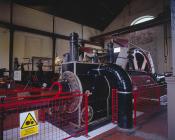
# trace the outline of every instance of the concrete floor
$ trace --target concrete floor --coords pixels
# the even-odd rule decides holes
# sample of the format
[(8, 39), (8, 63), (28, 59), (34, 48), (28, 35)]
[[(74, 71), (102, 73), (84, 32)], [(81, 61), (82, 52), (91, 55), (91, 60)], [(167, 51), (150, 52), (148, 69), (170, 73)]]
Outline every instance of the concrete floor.
[(111, 130), (104, 133), (91, 139), (92, 140), (167, 140), (168, 135), (167, 118), (167, 112), (166, 108), (160, 112), (153, 115), (149, 118), (145, 119), (145, 121), (138, 125), (133, 131), (129, 132), (125, 132), (121, 131), (116, 127)]
[[(117, 126), (116, 124), (111, 123), (89, 132), (89, 137), (82, 136), (78, 137), (72, 137), (71, 140), (89, 140), (87, 139), (96, 140), (167, 140), (167, 128), (168, 130), (167, 123), (167, 111), (166, 106), (160, 108), (160, 110), (155, 112), (150, 115), (142, 114), (141, 115), (137, 117), (137, 127), (136, 127), (132, 130), (128, 132), (121, 131)], [(65, 138), (71, 136), (60, 129), (47, 122), (45, 123), (40, 123), (39, 125), (39, 129), (41, 132), (40, 131), (38, 135), (35, 135), (28, 139), (45, 139), (50, 140), (50, 139), (54, 140)], [(2, 132), (4, 133), (4, 138), (7, 139), (11, 139), (15, 140), (19, 139), (19, 128), (16, 128)], [(153, 110), (153, 107), (149, 109)]]

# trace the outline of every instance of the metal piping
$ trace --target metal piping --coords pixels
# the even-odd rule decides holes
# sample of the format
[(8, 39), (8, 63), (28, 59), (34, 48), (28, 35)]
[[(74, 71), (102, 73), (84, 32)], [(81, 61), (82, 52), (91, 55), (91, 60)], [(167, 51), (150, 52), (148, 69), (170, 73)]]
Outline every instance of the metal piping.
[(101, 75), (105, 75), (108, 79), (109, 77), (109, 73), (113, 75), (114, 77), (115, 75), (116, 81), (116, 85), (115, 89), (116, 87), (118, 91), (121, 91), (121, 93), (131, 93), (132, 91), (132, 83), (130, 78), (126, 71), (123, 70), (120, 66), (113, 64), (109, 64), (105, 65), (101, 65), (98, 70)]
[(116, 88), (119, 91), (124, 94), (129, 93), (133, 92), (132, 91), (132, 84), (131, 79), (127, 72), (125, 71), (119, 66), (115, 64), (105, 64), (103, 65), (99, 65), (98, 69), (94, 69), (89, 72), (89, 75), (101, 75), (106, 76), (108, 80), (110, 80), (110, 76), (114, 76), (115, 77), (112, 77), (116, 79), (116, 83), (115, 87), (112, 88)]
[(108, 46), (107, 52), (109, 53), (107, 53), (108, 55), (108, 63), (114, 63), (114, 50), (113, 43), (109, 42), (111, 43), (108, 43), (107, 47)]
[(70, 36), (70, 50), (69, 57), (69, 61), (78, 61), (78, 39), (79, 37), (77, 33), (71, 33)]
[(132, 83), (130, 78), (127, 72), (123, 70), (120, 66), (113, 64), (107, 64), (105, 65), (99, 65), (99, 67), (98, 69), (94, 69), (89, 72), (90, 75), (101, 76), (105, 76), (108, 80), (110, 84), (111, 89), (114, 88), (116, 88), (118, 92), (118, 126), (125, 129), (129, 129), (133, 127), (133, 123), (132, 112), (133, 108), (132, 101)]

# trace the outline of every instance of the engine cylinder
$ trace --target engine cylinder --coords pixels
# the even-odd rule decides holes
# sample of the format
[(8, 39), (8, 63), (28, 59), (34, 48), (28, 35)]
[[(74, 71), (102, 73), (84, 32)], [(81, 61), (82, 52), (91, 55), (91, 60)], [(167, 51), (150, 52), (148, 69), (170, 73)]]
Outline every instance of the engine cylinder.
[(114, 50), (113, 43), (110, 43), (107, 45), (108, 49), (107, 47), (108, 59), (108, 63), (114, 63)]
[(79, 38), (78, 34), (73, 32), (73, 33), (70, 34), (70, 50), (69, 57), (69, 61), (78, 61), (78, 38)]

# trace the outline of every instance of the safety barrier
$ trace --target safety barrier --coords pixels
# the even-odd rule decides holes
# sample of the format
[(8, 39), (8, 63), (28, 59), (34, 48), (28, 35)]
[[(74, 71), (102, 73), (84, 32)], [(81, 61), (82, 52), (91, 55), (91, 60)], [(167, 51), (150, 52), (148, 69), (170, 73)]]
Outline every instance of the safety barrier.
[[(0, 140), (16, 140), (20, 139), (35, 140), (57, 140), (66, 139), (77, 136), (82, 135), (88, 135), (88, 98), (87, 94), (82, 94), (78, 91), (70, 92), (62, 92), (62, 87), (60, 83), (56, 82), (48, 89), (41, 89), (37, 88), (27, 89), (8, 90), (4, 91), (0, 91), (1, 102), (0, 103)], [(82, 101), (78, 103), (77, 101)], [(54, 87), (58, 86), (58, 88)]]
[(146, 120), (150, 118), (152, 116), (159, 112), (160, 112), (161, 108), (160, 107), (160, 98), (164, 93), (165, 95), (166, 85), (154, 84), (151, 85), (142, 86), (135, 88), (137, 89), (133, 90), (133, 111), (134, 109), (133, 116), (134, 126), (135, 126), (142, 123)]
[[(160, 103), (160, 97), (165, 94), (166, 90), (166, 85), (154, 84), (155, 85), (140, 86), (136, 88), (132, 88), (135, 89), (132, 91), (133, 99), (133, 121), (134, 127), (141, 123), (147, 119), (151, 116), (155, 114), (161, 110)], [(113, 123), (117, 123), (118, 121), (118, 94), (117, 89), (113, 89), (112, 92), (112, 121)]]
[(117, 123), (118, 121), (118, 94), (117, 89), (112, 89), (112, 121), (113, 123)]

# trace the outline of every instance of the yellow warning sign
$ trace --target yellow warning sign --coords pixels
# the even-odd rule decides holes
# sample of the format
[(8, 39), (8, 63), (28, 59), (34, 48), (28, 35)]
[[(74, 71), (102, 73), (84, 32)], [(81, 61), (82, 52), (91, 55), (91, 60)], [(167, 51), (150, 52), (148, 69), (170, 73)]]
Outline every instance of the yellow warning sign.
[(38, 125), (36, 121), (31, 114), (32, 113), (28, 113), (28, 114), (21, 128), (22, 129), (27, 128)]
[(35, 112), (37, 111), (29, 111), (31, 112), (20, 113), (20, 138), (22, 138), (36, 134), (39, 132), (39, 128), (38, 123), (36, 118), (36, 114)]

